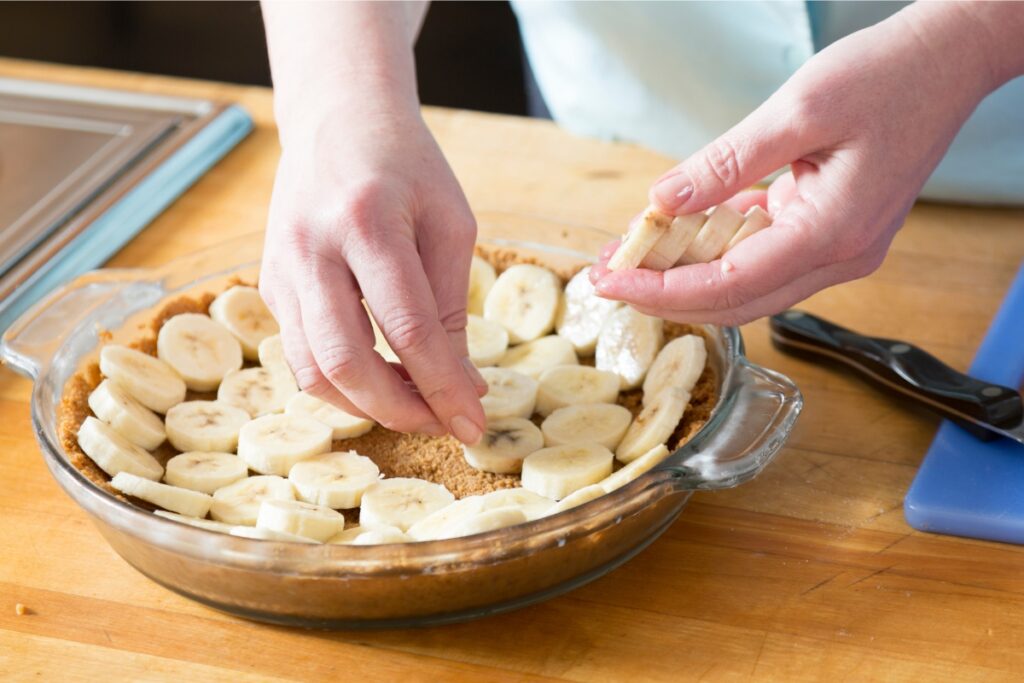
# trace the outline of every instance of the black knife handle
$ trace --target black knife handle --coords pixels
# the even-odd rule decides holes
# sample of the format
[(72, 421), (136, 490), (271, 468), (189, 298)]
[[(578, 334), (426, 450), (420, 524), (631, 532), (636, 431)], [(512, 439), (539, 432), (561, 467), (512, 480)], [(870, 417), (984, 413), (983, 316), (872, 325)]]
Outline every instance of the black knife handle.
[(971, 420), (1003, 427), (1018, 423), (1024, 411), (1020, 394), (1014, 389), (978, 380), (955, 370), (922, 349), (901, 341), (863, 336), (803, 311), (792, 309), (771, 317), (770, 321), (773, 344), (782, 351), (824, 356), (844, 363), (886, 387), (910, 396), (922, 405), (963, 426), (981, 438), (992, 438), (992, 433), (973, 424)]

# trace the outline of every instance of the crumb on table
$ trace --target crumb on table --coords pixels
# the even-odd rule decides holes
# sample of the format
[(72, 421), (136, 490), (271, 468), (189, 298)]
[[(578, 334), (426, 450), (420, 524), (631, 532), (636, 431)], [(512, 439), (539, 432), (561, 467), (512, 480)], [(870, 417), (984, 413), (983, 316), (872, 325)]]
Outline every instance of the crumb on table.
[(18, 616), (23, 616), (29, 613), (28, 609), (25, 605), (21, 603), (17, 603), (15, 606), (15, 614)]

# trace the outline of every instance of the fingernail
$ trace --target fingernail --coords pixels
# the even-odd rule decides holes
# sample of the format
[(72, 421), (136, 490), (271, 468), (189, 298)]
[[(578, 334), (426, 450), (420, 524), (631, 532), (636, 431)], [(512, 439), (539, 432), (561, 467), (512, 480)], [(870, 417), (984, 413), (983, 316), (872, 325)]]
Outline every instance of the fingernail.
[(478, 390), (482, 389), (486, 391), (488, 389), (488, 385), (486, 381), (472, 362), (469, 357), (463, 357), (462, 363), (469, 377)]
[(452, 418), (450, 422), (451, 431), (458, 440), (467, 445), (474, 445), (479, 442), (482, 437), (482, 431), (475, 423), (465, 416), (458, 415)]
[(652, 193), (662, 209), (675, 210), (683, 206), (693, 196), (694, 190), (692, 184), (687, 184), (680, 187), (680, 182), (679, 178), (673, 177), (661, 182), (654, 186)]
[(439, 422), (434, 422), (428, 424), (421, 428), (421, 432), (433, 437), (441, 437), (448, 434), (448, 430)]

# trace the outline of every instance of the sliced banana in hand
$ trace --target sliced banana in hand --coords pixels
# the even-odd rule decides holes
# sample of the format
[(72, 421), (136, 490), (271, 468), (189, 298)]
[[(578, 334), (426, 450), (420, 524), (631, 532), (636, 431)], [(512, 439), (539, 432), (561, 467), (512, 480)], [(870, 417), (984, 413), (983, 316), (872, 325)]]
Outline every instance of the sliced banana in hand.
[(549, 415), (554, 411), (565, 406), (583, 403), (614, 403), (619, 396), (620, 378), (617, 374), (588, 366), (576, 365), (564, 365), (547, 369), (539, 376), (536, 406), (536, 412), (543, 416)]
[(111, 485), (123, 493), (140, 499), (167, 510), (191, 517), (202, 518), (206, 516), (213, 501), (212, 497), (206, 494), (157, 482), (125, 472), (120, 472), (112, 478)]
[(544, 516), (550, 516), (573, 508), (596, 499), (608, 493), (600, 484), (593, 484), (579, 489), (556, 503), (547, 510)]
[(186, 401), (175, 406), (168, 411), (166, 418), (166, 432), (171, 445), (179, 451), (233, 452), (237, 449), (239, 434), (242, 426), (251, 420), (249, 414), (241, 408), (219, 401)]
[(182, 378), (189, 389), (202, 392), (215, 390), (227, 373), (241, 368), (243, 360), (241, 347), (237, 339), (225, 328), (206, 315), (191, 313), (184, 313), (172, 317), (161, 326), (157, 341), (157, 357), (175, 370)]
[(305, 392), (300, 392), (291, 396), (286, 403), (285, 414), (299, 414), (308, 416), (332, 428), (332, 438), (336, 440), (355, 438), (364, 435), (375, 426), (375, 422), (370, 419), (354, 416), (331, 404)]
[(545, 370), (562, 365), (577, 365), (578, 361), (572, 343), (563, 337), (555, 335), (549, 335), (532, 341), (510, 348), (500, 360), (497, 365), (537, 379)]
[(623, 463), (628, 463), (638, 458), (660, 444), (666, 444), (682, 418), (690, 397), (689, 393), (674, 387), (668, 387), (647, 404), (633, 422), (616, 450), (616, 458)]
[(291, 375), (291, 370), (285, 357), (281, 335), (276, 334), (264, 338), (259, 344), (257, 354), (261, 366), (273, 370), (279, 370), (286, 371)]
[(621, 389), (633, 389), (641, 385), (663, 342), (663, 323), (661, 319), (645, 315), (628, 306), (623, 306), (611, 315), (602, 329), (597, 343), (595, 364), (598, 369), (616, 373), (621, 377)]
[(452, 503), (455, 497), (444, 486), (419, 479), (407, 478), (392, 478), (379, 481), (368, 488), (363, 495), (360, 508), (359, 523), (368, 530), (384, 526), (394, 526), (405, 532), (414, 524), (433, 512)]
[(597, 296), (589, 278), (590, 267), (585, 267), (571, 278), (565, 287), (563, 298), (556, 317), (557, 334), (569, 340), (579, 355), (589, 355), (593, 354), (600, 331), (606, 320), (615, 310), (622, 306), (621, 302), (605, 299)]
[(501, 324), (508, 330), (511, 344), (518, 344), (540, 338), (552, 330), (561, 295), (561, 285), (557, 276), (548, 269), (536, 265), (518, 264), (510, 267), (499, 276), (487, 296), (484, 306), (484, 318)]
[(759, 206), (755, 205), (748, 210), (744, 216), (745, 220), (739, 229), (728, 243), (725, 249), (726, 252), (748, 237), (771, 225), (772, 220), (769, 214)]
[(295, 493), (292, 485), (287, 479), (270, 475), (249, 477), (217, 490), (213, 495), (213, 500), (210, 510), (210, 516), (215, 520), (229, 524), (251, 526), (256, 524), (260, 505), (265, 500), (295, 500)]
[(610, 493), (636, 479), (662, 461), (671, 453), (665, 444), (659, 444), (653, 448), (616, 471), (599, 484), (605, 491)]
[(312, 456), (295, 464), (291, 469), (288, 476), (301, 500), (335, 509), (349, 509), (359, 507), (363, 493), (372, 485), (378, 482), (380, 474), (378, 466), (370, 459), (353, 451), (346, 452), (331, 452)]
[(648, 206), (636, 223), (632, 225), (615, 252), (609, 260), (607, 265), (608, 269), (613, 271), (636, 268), (668, 231), (672, 221), (672, 217), (659, 211), (652, 206)]
[(538, 382), (529, 376), (504, 368), (481, 368), (479, 372), (488, 385), (488, 393), (480, 399), (484, 413), (488, 420), (510, 417), (522, 417), (527, 418), (533, 413), (537, 395)]
[(217, 400), (241, 408), (254, 418), (267, 414), (280, 412), (285, 409), (287, 401), (299, 390), (290, 374), (262, 367), (253, 367), (227, 373), (218, 389)]
[(109, 379), (104, 379), (88, 397), (88, 404), (93, 413), (101, 420), (111, 426), (114, 430), (133, 443), (148, 451), (154, 450), (165, 441), (166, 435), (163, 421), (154, 413), (133, 398)]
[(185, 382), (170, 366), (157, 358), (127, 347), (116, 345), (109, 345), (102, 348), (99, 362), (101, 373), (144, 406), (158, 413), (165, 413), (173, 406), (185, 400), (187, 389)]
[(517, 473), (521, 471), (523, 458), (544, 446), (544, 438), (540, 430), (529, 419), (516, 417), (490, 420), (484, 435), (476, 445), (463, 445), (464, 456), (467, 463), (478, 470), (496, 473)]
[(219, 294), (211, 304), (209, 310), (210, 317), (228, 330), (240, 342), (245, 359), (253, 361), (258, 360), (258, 348), (263, 339), (279, 333), (278, 324), (254, 287), (236, 285)]
[(163, 468), (153, 456), (121, 435), (110, 426), (96, 418), (90, 416), (85, 418), (77, 433), (77, 439), (80, 449), (105, 472), (112, 477), (122, 472), (126, 472), (152, 480), (159, 480), (163, 474)]
[(641, 263), (639, 267), (662, 271), (672, 268), (679, 260), (698, 235), (707, 217), (705, 213), (697, 213), (678, 216), (673, 219), (669, 228), (647, 254)]
[(524, 460), (522, 476), (523, 487), (540, 495), (557, 500), (563, 499), (572, 493), (586, 486), (600, 482), (612, 472), (613, 453), (599, 444), (589, 443), (557, 446), (536, 451)]
[(543, 421), (541, 428), (546, 446), (587, 443), (597, 443), (612, 451), (618, 446), (633, 419), (631, 412), (623, 406), (607, 403), (595, 404), (576, 404), (564, 407), (554, 411)]
[(170, 485), (209, 494), (246, 477), (249, 469), (242, 460), (233, 454), (224, 452), (203, 452), (193, 451), (179, 454), (169, 459), (166, 463), (164, 481)]
[(323, 542), (344, 530), (345, 519), (341, 513), (324, 506), (298, 501), (268, 499), (261, 501), (255, 527), (304, 537)]
[(540, 518), (556, 502), (552, 499), (545, 497), (524, 488), (501, 489), (496, 490), (481, 496), (482, 509), (494, 509), (512, 507), (522, 509), (528, 522)]
[(476, 367), (485, 367), (497, 364), (506, 353), (509, 343), (509, 336), (507, 330), (499, 323), (485, 319), (477, 315), (469, 314), (466, 329), (469, 358)]
[(687, 393), (691, 392), (703, 372), (707, 357), (704, 339), (698, 335), (683, 335), (667, 343), (662, 349), (651, 366), (643, 385), (643, 404), (646, 405), (667, 387), (677, 387)]
[(482, 317), (484, 309), (484, 303), (488, 294), (493, 286), (497, 277), (494, 267), (485, 259), (474, 255), (471, 262), (467, 306), (467, 313)]
[(685, 265), (697, 263), (708, 263), (718, 258), (724, 253), (726, 246), (736, 233), (744, 221), (744, 216), (734, 209), (724, 204), (713, 207), (708, 213), (707, 219), (697, 236), (679, 260), (677, 265)]
[(263, 416), (246, 423), (241, 429), (239, 435), (238, 456), (253, 470), (262, 474), (286, 476), (295, 464), (307, 457), (331, 451), (332, 431), (330, 427), (308, 416), (295, 414), (276, 414)]

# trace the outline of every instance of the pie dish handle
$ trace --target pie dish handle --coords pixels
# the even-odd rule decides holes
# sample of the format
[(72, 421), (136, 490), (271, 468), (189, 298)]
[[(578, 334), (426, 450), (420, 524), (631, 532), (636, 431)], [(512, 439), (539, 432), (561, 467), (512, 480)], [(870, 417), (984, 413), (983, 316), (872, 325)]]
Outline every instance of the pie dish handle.
[(710, 490), (734, 487), (754, 477), (770, 462), (786, 440), (802, 408), (803, 398), (798, 388), (788, 377), (741, 358), (728, 379), (723, 401), (702, 430), (659, 465), (657, 469), (670, 472), (675, 487), (684, 490)]

